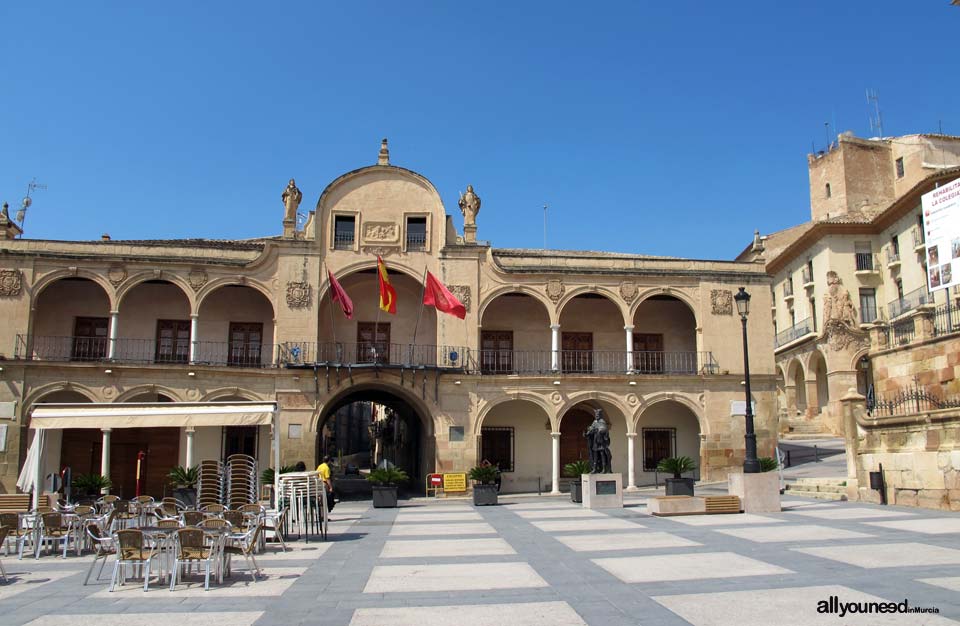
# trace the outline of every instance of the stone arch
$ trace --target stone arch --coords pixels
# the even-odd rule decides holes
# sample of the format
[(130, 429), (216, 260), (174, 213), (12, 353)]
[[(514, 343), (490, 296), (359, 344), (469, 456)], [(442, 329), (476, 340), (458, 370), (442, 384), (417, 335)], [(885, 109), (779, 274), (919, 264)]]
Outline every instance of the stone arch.
[(163, 272), (159, 276), (154, 272), (142, 272), (130, 277), (117, 288), (116, 295), (116, 308), (113, 310), (118, 310), (124, 299), (127, 294), (136, 287), (151, 280), (155, 280), (170, 283), (180, 288), (188, 302), (192, 312), (196, 312), (199, 308), (195, 297), (195, 293), (186, 280), (176, 274), (168, 272)]
[(571, 394), (568, 398), (557, 410), (557, 427), (559, 431), (563, 417), (572, 409), (578, 405), (583, 403), (594, 405), (594, 408), (607, 408), (602, 406), (597, 406), (598, 403), (606, 404), (614, 408), (620, 413), (620, 417), (622, 424), (628, 433), (632, 432), (632, 426), (629, 416), (631, 412), (627, 407), (623, 405), (619, 398), (614, 394), (606, 392), (592, 391), (584, 391)]
[(175, 402), (183, 402), (184, 398), (180, 393), (169, 387), (153, 384), (147, 385), (140, 385), (127, 390), (117, 396), (115, 403), (129, 402), (131, 398), (145, 394), (157, 394), (166, 396)]
[(552, 325), (558, 323), (559, 317), (555, 306), (540, 292), (526, 285), (505, 285), (486, 293), (477, 309), (477, 319), (482, 323), (483, 316), (489, 305), (493, 303), (498, 297), (512, 293), (518, 293), (532, 297), (541, 304), (542, 304)]
[(480, 409), (475, 424), (475, 432), (479, 434), (484, 420), (491, 411), (499, 405), (516, 400), (521, 400), (529, 402), (538, 406), (545, 412), (550, 421), (552, 432), (556, 432), (559, 427), (559, 422), (557, 418), (557, 413), (551, 405), (543, 398), (537, 394), (530, 392), (519, 391), (487, 401)]
[(690, 310), (694, 318), (697, 330), (703, 327), (696, 300), (684, 291), (667, 287), (656, 287), (641, 292), (629, 308), (629, 318), (631, 321), (635, 318), (637, 311), (642, 303), (654, 296), (663, 295), (670, 296), (686, 304)]
[(408, 389), (399, 385), (375, 379), (369, 379), (357, 382), (335, 392), (323, 401), (311, 417), (311, 432), (317, 432), (326, 413), (341, 400), (349, 395), (368, 390), (378, 391), (392, 395), (402, 400), (411, 406), (417, 413), (424, 428), (426, 437), (433, 437), (436, 431), (436, 423), (440, 415), (439, 409), (431, 403), (424, 400)]
[(87, 386), (71, 382), (60, 381), (46, 384), (31, 390), (24, 399), (23, 405), (29, 410), (34, 405), (43, 399), (44, 397), (57, 392), (64, 391), (74, 392), (87, 398), (89, 402), (99, 402), (99, 395), (93, 389)]
[(237, 387), (224, 387), (209, 391), (200, 397), (200, 402), (209, 402), (218, 401), (222, 398), (227, 398), (231, 396), (236, 396), (248, 401), (259, 402), (266, 401), (266, 399), (249, 390)]
[(33, 284), (31, 288), (31, 310), (35, 309), (38, 298), (47, 287), (61, 279), (74, 277), (79, 278), (84, 278), (93, 282), (100, 286), (107, 297), (111, 311), (117, 310), (117, 302), (116, 291), (111, 283), (102, 275), (92, 271), (79, 268), (75, 270), (69, 269), (62, 269), (54, 271), (44, 275)]
[[(687, 456), (698, 460), (697, 474), (702, 477), (711, 471), (703, 444), (707, 437), (707, 421), (703, 417), (702, 409), (684, 395), (661, 393), (648, 398), (638, 410), (635, 418), (634, 429), (639, 434), (638, 451), (636, 466), (638, 473), (645, 474), (645, 481), (649, 479), (659, 461), (667, 456)], [(653, 450), (661, 449), (659, 455), (647, 457), (646, 437), (645, 428), (651, 429)], [(669, 446), (669, 450), (660, 447), (665, 443)]]
[[(796, 412), (801, 412), (806, 409), (807, 405), (806, 388), (806, 373), (802, 359), (795, 357), (788, 363), (786, 371), (787, 376), (786, 380), (786, 384), (788, 391), (788, 409), (792, 409)], [(790, 397), (789, 388), (793, 389), (792, 398)]]
[(814, 349), (808, 356), (807, 363), (807, 370), (808, 382), (812, 383), (816, 398), (808, 397), (808, 403), (813, 404), (817, 407), (817, 412), (825, 412), (829, 403), (830, 398), (829, 393), (828, 370), (826, 358), (824, 354), (818, 349)]
[(273, 311), (274, 318), (276, 318), (277, 312), (277, 307), (274, 299), (274, 295), (266, 284), (250, 278), (242, 277), (223, 277), (209, 281), (197, 294), (191, 302), (193, 306), (192, 314), (199, 314), (200, 309), (205, 299), (221, 288), (231, 285), (249, 287), (261, 293), (269, 303)]
[(631, 432), (636, 432), (636, 427), (643, 413), (652, 406), (662, 402), (672, 401), (683, 405), (691, 411), (696, 418), (699, 425), (701, 436), (710, 434), (710, 425), (704, 414), (702, 406), (687, 396), (682, 394), (676, 394), (668, 392), (660, 392), (644, 397), (632, 416)]
[(595, 294), (603, 296), (610, 301), (621, 314), (623, 325), (629, 325), (628, 310), (624, 307), (621, 299), (612, 289), (602, 286), (588, 285), (573, 288), (558, 301), (556, 307), (556, 318), (558, 322), (562, 318), (563, 310), (570, 302), (578, 296), (589, 294)]

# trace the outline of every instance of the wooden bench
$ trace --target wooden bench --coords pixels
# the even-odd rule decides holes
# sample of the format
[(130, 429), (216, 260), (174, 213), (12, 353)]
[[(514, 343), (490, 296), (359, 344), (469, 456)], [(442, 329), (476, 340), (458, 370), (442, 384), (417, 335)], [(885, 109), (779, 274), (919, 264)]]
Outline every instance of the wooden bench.
[(735, 514), (741, 512), (741, 506), (740, 497), (733, 495), (725, 496), (705, 496), (706, 514)]
[(32, 498), (31, 494), (0, 494), (0, 512), (29, 512), (32, 507)]

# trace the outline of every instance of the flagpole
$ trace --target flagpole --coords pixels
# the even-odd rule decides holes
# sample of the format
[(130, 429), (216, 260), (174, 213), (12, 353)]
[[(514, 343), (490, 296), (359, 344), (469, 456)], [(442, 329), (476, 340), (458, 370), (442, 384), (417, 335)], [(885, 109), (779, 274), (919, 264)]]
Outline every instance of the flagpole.
[(379, 334), (378, 329), (381, 310), (381, 300), (380, 283), (382, 279), (380, 274), (381, 268), (379, 257), (378, 258), (377, 267), (376, 271), (377, 275), (377, 282), (376, 280), (377, 290), (376, 305), (377, 309), (376, 313), (374, 335), (371, 346), (373, 351), (374, 361), (375, 366), (378, 358), (377, 347)]
[(423, 301), (425, 293), (425, 287), (427, 276), (427, 269), (425, 265), (420, 299), (420, 308), (419, 308), (414, 330), (412, 343), (410, 349), (410, 360), (412, 365), (413, 357), (413, 351), (416, 344), (416, 338), (419, 324), (424, 306)]
[(324, 267), (328, 272), (328, 290), (330, 297), (330, 301), (331, 303), (329, 308), (330, 312), (331, 330), (334, 347), (334, 353), (338, 363), (341, 362), (338, 345), (337, 343), (335, 329), (335, 319), (333, 311), (335, 302), (333, 298), (333, 291), (332, 284), (330, 280), (331, 271), (324, 260)]

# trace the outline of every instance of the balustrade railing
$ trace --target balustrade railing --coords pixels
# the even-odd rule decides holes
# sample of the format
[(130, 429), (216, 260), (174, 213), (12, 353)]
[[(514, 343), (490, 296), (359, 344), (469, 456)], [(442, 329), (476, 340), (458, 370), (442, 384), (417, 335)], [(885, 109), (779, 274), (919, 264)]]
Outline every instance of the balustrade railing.
[(855, 252), (856, 271), (876, 271), (876, 265), (874, 255), (872, 252)]
[(796, 323), (789, 328), (777, 333), (775, 341), (775, 347), (779, 347), (793, 341), (810, 333), (814, 332), (814, 321), (812, 317), (809, 317)]
[(910, 343), (915, 339), (915, 325), (913, 319), (908, 319), (906, 320), (892, 325), (893, 339), (894, 345), (898, 346)]
[(949, 298), (947, 303), (936, 307), (933, 320), (934, 330), (934, 335), (938, 336), (960, 331), (960, 308), (954, 303), (950, 303)]
[(928, 303), (932, 299), (926, 287), (921, 287), (906, 294), (902, 297), (888, 304), (889, 317), (892, 319), (904, 314), (920, 306)]

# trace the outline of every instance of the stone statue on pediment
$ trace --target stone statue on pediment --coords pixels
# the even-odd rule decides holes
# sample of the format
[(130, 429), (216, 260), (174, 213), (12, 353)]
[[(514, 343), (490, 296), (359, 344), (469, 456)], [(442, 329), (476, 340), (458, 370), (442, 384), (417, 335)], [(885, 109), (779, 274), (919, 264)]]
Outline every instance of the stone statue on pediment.
[(481, 198), (475, 194), (472, 185), (468, 185), (465, 193), (462, 193), (458, 204), (464, 217), (464, 226), (476, 226), (476, 217), (479, 212), (481, 204)]
[(291, 178), (281, 197), (285, 208), (284, 217), (284, 221), (296, 221), (297, 214), (297, 210), (302, 199), (302, 193), (297, 187), (293, 178)]

